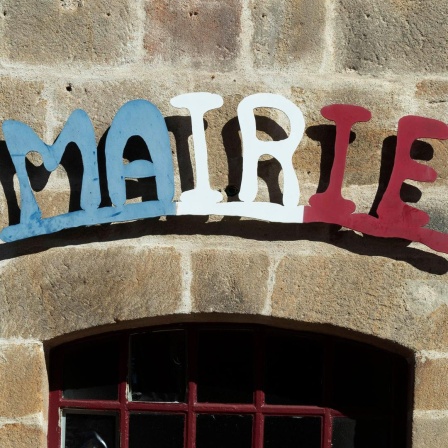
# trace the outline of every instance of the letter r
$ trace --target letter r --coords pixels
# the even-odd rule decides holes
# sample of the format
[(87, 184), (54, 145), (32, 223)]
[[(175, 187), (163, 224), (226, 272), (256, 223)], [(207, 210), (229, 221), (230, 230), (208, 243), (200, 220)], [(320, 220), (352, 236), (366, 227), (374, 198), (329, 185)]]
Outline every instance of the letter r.
[[(242, 134), (243, 152), (243, 172), (241, 188), (239, 198), (245, 202), (253, 202), (256, 196), (258, 187), (257, 176), (258, 161), (261, 156), (267, 154), (277, 159), (282, 167), (284, 176), (283, 197), (283, 205), (290, 207), (298, 206), (300, 191), (298, 180), (292, 162), (292, 156), (302, 138), (305, 126), (303, 115), (300, 109), (289, 100), (279, 95), (266, 93), (258, 93), (245, 98), (241, 101), (238, 107), (238, 118)], [(256, 123), (254, 113), (254, 109), (259, 107), (275, 108), (285, 113), (290, 122), (290, 136), (282, 141), (261, 141), (256, 136)]]

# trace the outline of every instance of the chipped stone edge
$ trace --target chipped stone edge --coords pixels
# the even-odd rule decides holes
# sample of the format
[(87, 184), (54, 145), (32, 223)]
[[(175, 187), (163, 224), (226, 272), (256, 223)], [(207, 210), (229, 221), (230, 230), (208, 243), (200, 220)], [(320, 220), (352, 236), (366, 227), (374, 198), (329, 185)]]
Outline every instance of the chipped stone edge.
[(422, 363), (424, 363), (429, 360), (433, 360), (448, 359), (448, 353), (446, 352), (442, 352), (431, 350), (421, 350), (415, 354), (416, 359)]

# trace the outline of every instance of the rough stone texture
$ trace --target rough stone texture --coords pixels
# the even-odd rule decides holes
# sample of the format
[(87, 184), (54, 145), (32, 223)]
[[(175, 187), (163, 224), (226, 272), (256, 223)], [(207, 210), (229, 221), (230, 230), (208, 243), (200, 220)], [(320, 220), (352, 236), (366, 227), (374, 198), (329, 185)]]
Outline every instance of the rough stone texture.
[(336, 33), (339, 38), (335, 46), (339, 70), (353, 70), (362, 73), (382, 73), (386, 72), (399, 73), (415, 72), (420, 73), (443, 73), (447, 71), (448, 65), (446, 58), (442, 56), (440, 49), (444, 47), (446, 42), (446, 17), (448, 13), (448, 4), (443, 0), (432, 1), (430, 8), (426, 2), (416, 1), (376, 0), (367, 2), (360, 0), (338, 0), (336, 7), (337, 19), (335, 25)]
[(414, 418), (413, 425), (413, 435), (412, 448), (439, 448), (448, 446), (448, 418), (436, 415), (425, 418), (422, 417), (418, 418)]
[(351, 104), (361, 106), (369, 110), (372, 115), (371, 121), (355, 124), (352, 129), (352, 140), (347, 155), (344, 183), (346, 187), (372, 185), (372, 203), (380, 177), (381, 165), (384, 151), (386, 156), (392, 152), (395, 146), (394, 134), (396, 135), (397, 124), (400, 117), (406, 114), (406, 97), (391, 84), (387, 85), (374, 83), (354, 84), (348, 81), (327, 85), (307, 82), (292, 87), (292, 101), (300, 107), (304, 114), (306, 125), (306, 129), (303, 141), (294, 156), (294, 162), (298, 169), (299, 180), (306, 184), (310, 183), (315, 185), (321, 182), (321, 187), (326, 187), (332, 162), (332, 154), (335, 138), (335, 129), (334, 122), (326, 120), (320, 113), (322, 107), (333, 104)]
[(3, 448), (47, 448), (47, 443), (45, 432), (40, 428), (16, 423), (0, 426), (0, 446)]
[(2, 5), (3, 12), (4, 40), (3, 46), (6, 57), (10, 60), (35, 64), (80, 63), (99, 63), (116, 64), (133, 58), (133, 42), (137, 16), (132, 0), (67, 1), (53, 0), (44, 1), (36, 0), (29, 0), (20, 3), (13, 0), (3, 0)]
[(431, 104), (448, 103), (448, 81), (439, 79), (440, 80), (432, 79), (426, 79), (419, 82), (416, 87), (416, 95), (418, 99), (422, 99), (427, 101)]
[[(55, 139), (73, 111), (80, 108), (86, 111), (95, 129), (97, 140), (101, 139), (111, 123), (113, 118), (120, 107), (128, 101), (141, 98), (152, 102), (165, 114), (170, 109), (169, 100), (178, 93), (177, 89), (170, 84), (171, 80), (159, 80), (155, 82), (143, 79), (130, 81), (123, 80), (109, 81), (92, 81), (78, 82), (67, 79), (66, 82), (59, 81), (55, 90), (55, 105), (53, 111), (57, 126), (53, 133)], [(67, 90), (67, 85), (70, 85), (70, 90)]]
[[(413, 183), (420, 192), (415, 190), (416, 199), (421, 193), (421, 197), (418, 202), (410, 205), (424, 211), (429, 215), (430, 219), (427, 227), (444, 233), (448, 233), (448, 213), (444, 201), (440, 198), (445, 198), (448, 193), (446, 185), (441, 184), (446, 182), (446, 178), (441, 177), (434, 183), (429, 183), (425, 184), (421, 183)], [(448, 163), (448, 159), (440, 160), (443, 158), (439, 154), (434, 156), (441, 161), (440, 164), (438, 164), (431, 162), (431, 166), (435, 168), (438, 173), (445, 171)], [(433, 147), (435, 147), (437, 143), (432, 142)]]
[(254, 31), (252, 42), (252, 50), (254, 55), (256, 67), (263, 68), (281, 67), (291, 65), (298, 65), (302, 68), (308, 70), (312, 67), (318, 67), (322, 64), (326, 22), (325, 17), (325, 2), (321, 0), (316, 1), (310, 0), (293, 0), (283, 1), (280, 6), (276, 0), (259, 1), (251, 0), (250, 4), (251, 8)]
[[(0, 122), (2, 123), (9, 119), (22, 121), (32, 127), (35, 132), (42, 138), (44, 138), (47, 126), (45, 121), (47, 102), (43, 95), (44, 83), (41, 81), (25, 81), (18, 78), (6, 76), (0, 76)], [(16, 192), (18, 193), (18, 188), (14, 192), (14, 176), (15, 170), (5, 142), (3, 132), (0, 127), (0, 164), (1, 168), (0, 185), (0, 202), (1, 206), (0, 219), (0, 223), (1, 227), (6, 226), (11, 220), (15, 220), (19, 214)]]
[(269, 261), (265, 253), (247, 253), (230, 250), (203, 250), (192, 255), (192, 268), (193, 276), (191, 288), (193, 310), (197, 312), (248, 314), (261, 313), (264, 307), (267, 294), (267, 288)]
[(51, 181), (51, 176), (44, 189), (35, 193), (36, 200), (42, 212), (42, 218), (50, 217), (69, 212), (70, 196), (70, 190), (69, 181), (65, 182), (65, 185), (61, 185), (61, 182), (58, 182), (60, 188), (54, 188)]
[(344, 327), (368, 330), (371, 334), (391, 330), (389, 326), (404, 325), (404, 316), (400, 318), (404, 308), (396, 298), (396, 286), (393, 278), (389, 278), (386, 266), (378, 260), (351, 256), (341, 257), (310, 256), (294, 257), (290, 256), (282, 260), (276, 272), (276, 282), (273, 294), (272, 305), (273, 315), (309, 321), (328, 322)]
[[(46, 130), (46, 125), (45, 121), (47, 102), (43, 95), (44, 82), (40, 81), (27, 81), (16, 77), (4, 76), (0, 76), (0, 122), (2, 123), (6, 120), (10, 119), (22, 121), (32, 127), (39, 136), (43, 138)], [(7, 150), (3, 143), (4, 137), (3, 133), (0, 129), (0, 137), (2, 141), (0, 148), (2, 154)]]
[[(448, 81), (439, 79), (426, 79), (417, 83), (416, 88), (415, 95), (418, 106), (418, 115), (435, 119), (447, 123), (448, 121)], [(447, 151), (448, 143), (446, 142), (439, 144), (445, 148), (443, 153), (443, 163), (447, 164)], [(442, 160), (439, 160), (436, 166), (442, 162)]]
[[(444, 295), (444, 279), (434, 280), (431, 272), (447, 273), (446, 261), (424, 255), (417, 250), (400, 246), (397, 241), (359, 238), (349, 232), (334, 239), (337, 245), (364, 255), (346, 255), (327, 247), (327, 253), (285, 256), (278, 265), (272, 300), (272, 315), (289, 319), (332, 326), (367, 334), (393, 341), (413, 349), (444, 350), (448, 341), (448, 332), (446, 328), (448, 309)], [(377, 255), (387, 256), (389, 252), (399, 259), (406, 259), (408, 263), (387, 260)]]
[(41, 412), (47, 398), (43, 396), (47, 380), (46, 375), (44, 353), (40, 346), (36, 344), (31, 345), (17, 344), (0, 344), (0, 417), (6, 418), (21, 417), (31, 414)]
[(417, 363), (415, 375), (415, 381), (414, 404), (415, 408), (419, 410), (442, 410), (448, 408), (448, 387), (447, 383), (448, 373), (448, 359), (423, 359)]
[(186, 64), (195, 68), (210, 68), (215, 69), (228, 70), (234, 66), (239, 53), (240, 43), (240, 30), (241, 0), (230, 0), (225, 2), (213, 0), (190, 0), (182, 2), (172, 2), (168, 0), (146, 1), (146, 18), (144, 45), (149, 62), (159, 60), (172, 62), (177, 66)]
[(149, 316), (172, 314), (179, 308), (181, 297), (180, 257), (173, 248), (108, 247), (104, 244), (101, 248), (85, 247), (70, 247), (55, 249), (35, 255), (20, 257), (6, 265), (1, 273), (0, 312), (0, 336), (17, 336), (37, 338), (44, 340), (63, 334), (86, 328)]
[(296, 80), (291, 83), (291, 100), (301, 108), (304, 114), (306, 125), (313, 125), (317, 122), (331, 124), (328, 120), (321, 115), (321, 108), (333, 104), (351, 104), (364, 107), (370, 111), (372, 116), (368, 122), (358, 124), (365, 127), (375, 121), (377, 126), (387, 130), (396, 130), (398, 120), (409, 111), (409, 93), (406, 88), (398, 89), (396, 83), (383, 80), (379, 81), (371, 79), (353, 81), (350, 77), (336, 77), (329, 81), (320, 79), (316, 80), (310, 79)]

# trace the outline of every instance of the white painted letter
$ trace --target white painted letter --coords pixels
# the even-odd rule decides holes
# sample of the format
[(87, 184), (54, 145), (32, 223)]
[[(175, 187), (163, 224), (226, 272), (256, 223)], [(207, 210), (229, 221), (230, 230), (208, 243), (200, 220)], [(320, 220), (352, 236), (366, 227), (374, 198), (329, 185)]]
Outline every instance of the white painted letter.
[[(260, 93), (247, 97), (241, 101), (238, 107), (238, 118), (242, 134), (243, 152), (243, 174), (239, 199), (245, 202), (253, 202), (256, 196), (258, 187), (257, 176), (258, 161), (261, 156), (267, 154), (277, 159), (281, 165), (284, 173), (283, 204), (288, 207), (297, 207), (300, 196), (300, 190), (298, 180), (292, 162), (292, 156), (302, 138), (305, 127), (303, 115), (300, 109), (288, 99), (276, 94)], [(275, 108), (285, 113), (290, 122), (290, 136), (282, 141), (261, 141), (256, 136), (256, 123), (253, 109), (260, 107)]]
[(222, 97), (218, 95), (204, 92), (195, 92), (180, 95), (173, 98), (170, 102), (172, 106), (179, 108), (187, 108), (190, 112), (192, 123), (192, 133), (194, 145), (195, 162), (196, 170), (196, 187), (192, 190), (187, 191), (182, 193), (179, 200), (184, 203), (189, 203), (193, 206), (198, 204), (217, 203), (223, 199), (222, 194), (218, 191), (210, 189), (207, 154), (207, 149), (203, 119), (204, 115), (207, 111), (221, 107), (223, 103)]

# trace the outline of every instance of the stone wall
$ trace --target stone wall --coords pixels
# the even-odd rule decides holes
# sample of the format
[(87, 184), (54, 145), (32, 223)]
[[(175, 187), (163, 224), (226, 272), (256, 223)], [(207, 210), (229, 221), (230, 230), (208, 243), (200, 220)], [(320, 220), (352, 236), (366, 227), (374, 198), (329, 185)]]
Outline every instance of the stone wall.
[[(152, 101), (164, 114), (172, 139), (173, 158), (176, 169), (176, 198), (195, 184), (189, 121), (184, 111), (170, 107), (169, 99), (181, 93), (199, 91), (218, 93), (224, 98), (224, 106), (206, 115), (211, 186), (234, 198), (241, 180), (241, 145), (236, 118), (237, 103), (252, 93), (271, 92), (283, 95), (302, 108), (307, 131), (293, 159), (305, 204), (321, 182), (321, 155), (333, 144), (334, 128), (320, 114), (321, 107), (338, 102), (362, 105), (372, 111), (371, 122), (356, 125), (348, 157), (343, 195), (357, 203), (359, 211), (368, 212), (376, 196), (384, 166), (393, 151), (398, 118), (412, 113), (448, 122), (448, 60), (446, 56), (448, 5), (447, 1), (347, 0), (185, 0), (0, 0), (0, 120), (13, 119), (30, 124), (44, 141), (52, 144), (73, 109), (83, 108), (93, 121), (99, 145), (118, 108), (129, 99), (142, 98)], [(340, 335), (382, 346), (407, 356), (414, 372), (413, 408), (409, 413), (413, 448), (441, 448), (448, 443), (448, 257), (416, 243), (373, 238), (325, 224), (285, 225), (218, 217), (181, 217), (78, 229), (0, 246), (0, 446), (4, 448), (46, 448), (48, 385), (46, 355), (51, 347), (69, 339), (117, 329), (183, 321), (255, 322)], [(416, 184), (408, 189), (408, 198), (421, 196), (419, 207), (432, 215), (431, 227), (448, 232), (445, 198), (448, 192), (448, 143), (432, 140), (423, 145), (426, 152), (433, 151), (432, 165), (440, 176), (435, 184)], [(49, 176), (31, 165), (32, 184), (45, 217), (69, 211), (71, 198), (78, 185), (72, 159)], [(19, 215), (18, 188), (5, 142), (0, 140), (1, 227), (17, 222)], [(259, 162), (259, 200), (281, 201), (281, 177), (277, 161), (268, 159)], [(279, 137), (289, 130), (283, 116), (261, 109), (260, 138)], [(31, 162), (38, 165), (39, 159), (30, 155)]]

